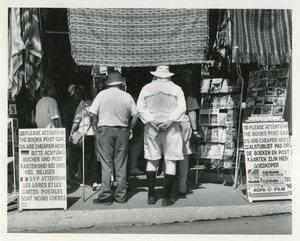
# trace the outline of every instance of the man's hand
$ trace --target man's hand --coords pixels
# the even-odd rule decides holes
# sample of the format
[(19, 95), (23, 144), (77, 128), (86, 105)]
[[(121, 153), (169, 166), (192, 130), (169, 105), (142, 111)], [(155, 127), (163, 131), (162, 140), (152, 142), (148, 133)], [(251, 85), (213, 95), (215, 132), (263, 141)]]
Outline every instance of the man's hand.
[(167, 121), (158, 125), (159, 129), (163, 130), (161, 131), (166, 131), (173, 123), (173, 121), (169, 120), (167, 120)]
[(151, 126), (153, 128), (157, 131), (161, 130), (160, 129), (158, 125), (154, 122), (149, 122), (149, 123)]
[(129, 139), (130, 141), (133, 137), (133, 132), (130, 128), (129, 133), (130, 133), (129, 137)]

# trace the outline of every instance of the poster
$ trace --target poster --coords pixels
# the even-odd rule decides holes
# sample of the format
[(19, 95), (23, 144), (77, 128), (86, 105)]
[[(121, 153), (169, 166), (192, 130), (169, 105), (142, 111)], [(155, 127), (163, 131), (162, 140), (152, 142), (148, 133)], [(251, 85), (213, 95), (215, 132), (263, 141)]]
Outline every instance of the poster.
[(246, 172), (247, 182), (247, 193), (249, 201), (275, 199), (291, 199), (292, 193), (292, 187), (290, 173), (291, 165), (288, 123), (286, 122), (270, 122), (266, 123), (243, 123), (243, 133), (245, 153)]
[(66, 155), (65, 128), (58, 128), (56, 129), (19, 129), (19, 183), (20, 187), (19, 210), (26, 209), (43, 209), (60, 208), (67, 209), (66, 168)]

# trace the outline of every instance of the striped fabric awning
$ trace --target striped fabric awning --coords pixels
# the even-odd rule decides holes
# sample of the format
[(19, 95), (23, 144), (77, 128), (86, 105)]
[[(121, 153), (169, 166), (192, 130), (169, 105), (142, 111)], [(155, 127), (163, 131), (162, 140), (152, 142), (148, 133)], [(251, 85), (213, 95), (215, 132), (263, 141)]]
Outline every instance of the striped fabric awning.
[(291, 63), (292, 53), (292, 11), (285, 9), (233, 9), (230, 14), (233, 18), (232, 33), (232, 62), (237, 63), (245, 63), (256, 62), (263, 65), (271, 65), (287, 63)]
[(118, 8), (100, 9), (84, 9), (72, 8), (68, 10), (69, 35), (71, 46), (72, 55), (75, 61), (79, 65), (89, 65), (120, 66), (127, 67), (169, 65), (196, 63), (201, 63), (205, 61), (208, 40), (207, 9), (129, 9)]

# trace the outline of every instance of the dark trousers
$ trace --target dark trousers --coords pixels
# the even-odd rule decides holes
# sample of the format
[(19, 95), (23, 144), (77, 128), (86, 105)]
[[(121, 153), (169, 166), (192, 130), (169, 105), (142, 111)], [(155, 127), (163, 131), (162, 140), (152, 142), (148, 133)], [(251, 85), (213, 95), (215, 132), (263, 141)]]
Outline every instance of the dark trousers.
[(77, 180), (75, 175), (78, 171), (78, 167), (79, 165), (82, 166), (81, 164), (82, 162), (82, 148), (76, 146), (71, 143), (69, 143), (69, 154), (70, 152), (69, 161), (69, 176), (71, 180), (71, 182), (76, 182)]
[(88, 185), (92, 185), (95, 182), (99, 183), (99, 178), (100, 174), (99, 172), (100, 170), (99, 163), (96, 159), (96, 155), (94, 149), (94, 136), (85, 136), (84, 145), (84, 175), (84, 183)]
[(99, 192), (98, 200), (102, 200), (112, 198), (112, 191), (110, 183), (111, 177), (113, 174), (113, 167), (115, 171), (115, 175), (117, 186), (114, 196), (115, 200), (119, 202), (125, 201), (126, 197), (126, 174), (128, 154), (129, 138), (129, 132), (128, 128), (122, 127), (112, 127), (104, 126), (98, 128), (97, 141), (98, 153), (100, 157), (101, 166), (102, 172), (102, 186)]

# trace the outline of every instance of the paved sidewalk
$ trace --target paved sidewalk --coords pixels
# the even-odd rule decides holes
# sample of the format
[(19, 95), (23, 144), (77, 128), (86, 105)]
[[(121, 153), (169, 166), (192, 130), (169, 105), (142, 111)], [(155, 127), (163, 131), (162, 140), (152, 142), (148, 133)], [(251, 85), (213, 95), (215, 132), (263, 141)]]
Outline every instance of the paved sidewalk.
[[(231, 177), (224, 175), (221, 182), (209, 182), (203, 181), (212, 177), (212, 173), (203, 173), (199, 182), (195, 184), (194, 172), (191, 172), (188, 182), (194, 193), (190, 195), (185, 199), (180, 199), (176, 198), (178, 193), (176, 186), (178, 187), (178, 178), (173, 189), (173, 195), (176, 201), (174, 205), (167, 207), (161, 207), (163, 183), (163, 177), (158, 175), (156, 186), (156, 191), (158, 198), (156, 205), (148, 205), (146, 201), (147, 199), (147, 187), (145, 175), (134, 177), (129, 180), (130, 189), (128, 202), (124, 204), (114, 203), (108, 206), (104, 205), (96, 205), (92, 203), (93, 199), (97, 197), (97, 193), (92, 191), (90, 186), (85, 188), (85, 200), (83, 200), (83, 187), (78, 187), (68, 191), (68, 207), (67, 211), (61, 210), (25, 210), (21, 212), (17, 210), (8, 211), (8, 232), (54, 232), (63, 229), (68, 229), (92, 227), (126, 225), (144, 225), (168, 223), (202, 220), (209, 220), (235, 218), (249, 216), (257, 216), (288, 213), (292, 212), (292, 200), (276, 201), (263, 201), (250, 203), (245, 199), (246, 185), (241, 183), (235, 190), (232, 186)], [(228, 181), (224, 184), (224, 180)]]

